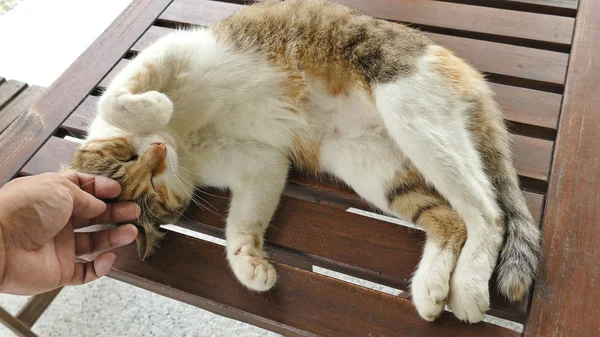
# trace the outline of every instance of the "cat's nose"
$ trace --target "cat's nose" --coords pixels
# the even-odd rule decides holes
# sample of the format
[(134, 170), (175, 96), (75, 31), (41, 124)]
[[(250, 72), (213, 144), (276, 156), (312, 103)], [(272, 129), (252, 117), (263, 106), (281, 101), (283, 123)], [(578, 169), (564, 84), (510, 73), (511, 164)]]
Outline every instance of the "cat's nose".
[(160, 143), (153, 143), (152, 146), (154, 150), (156, 153), (161, 155), (164, 156), (166, 155), (167, 148), (166, 143), (162, 142), (158, 142)]

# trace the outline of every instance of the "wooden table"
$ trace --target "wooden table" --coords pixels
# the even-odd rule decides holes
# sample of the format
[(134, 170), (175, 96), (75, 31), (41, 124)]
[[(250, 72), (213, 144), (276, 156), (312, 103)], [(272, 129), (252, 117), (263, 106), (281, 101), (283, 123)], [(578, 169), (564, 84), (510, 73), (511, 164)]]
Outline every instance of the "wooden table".
[[(598, 307), (600, 276), (600, 174), (600, 94), (600, 0), (439, 0), (342, 0), (347, 4), (379, 18), (414, 24), (486, 73), (512, 132), (515, 159), (524, 192), (534, 217), (543, 227), (543, 252), (538, 280), (528, 304), (510, 305), (494, 297), (490, 314), (524, 324), (525, 336), (600, 336), (600, 311)], [(216, 244), (170, 231), (157, 254), (143, 263), (132, 246), (121, 249), (110, 276), (166, 296), (287, 335), (354, 336), (518, 336), (519, 332), (487, 323), (473, 325), (461, 324), (448, 312), (432, 325), (419, 319), (406, 293), (396, 297), (312, 272), (314, 265), (404, 290), (419, 259), (424, 233), (345, 211), (348, 207), (367, 208), (353, 192), (330, 182), (315, 182), (294, 173), (266, 239), (279, 276), (278, 286), (268, 294), (251, 293), (240, 286), (226, 265), (223, 248)], [(243, 7), (244, 1), (172, 0), (135, 0), (89, 48), (27, 111), (10, 117), (0, 116), (0, 185), (14, 177), (57, 170), (61, 163), (67, 163), (78, 144), (63, 138), (69, 134), (82, 137), (101, 90), (143, 48), (180, 25), (211, 25)], [(217, 196), (208, 199), (217, 209), (216, 214), (191, 208), (177, 225), (222, 239), (227, 200)]]

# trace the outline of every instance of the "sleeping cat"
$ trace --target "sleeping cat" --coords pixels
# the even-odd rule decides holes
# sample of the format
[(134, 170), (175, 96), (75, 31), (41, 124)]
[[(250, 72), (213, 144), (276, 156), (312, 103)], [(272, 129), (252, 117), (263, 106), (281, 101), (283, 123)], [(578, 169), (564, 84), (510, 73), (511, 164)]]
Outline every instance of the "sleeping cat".
[(479, 322), (489, 307), (488, 282), (498, 261), (499, 290), (511, 301), (521, 300), (529, 289), (536, 269), (540, 235), (519, 188), (502, 116), (482, 75), (451, 52), (428, 39), (425, 35), (406, 26), (375, 19), (328, 0), (293, 0), (282, 2), (266, 2), (249, 7), (211, 28), (178, 31), (159, 40), (137, 56), (114, 80), (104, 93), (85, 142), (73, 157), (73, 166), (78, 171), (109, 176), (123, 184), (121, 199), (136, 201), (144, 209), (138, 223), (143, 229), (137, 244), (146, 258), (162, 235), (157, 226), (176, 221), (193, 198), (196, 186), (228, 187), (233, 193), (226, 226), (227, 258), (236, 278), (249, 289), (265, 292), (276, 283), (276, 273), (263, 252), (263, 239), (284, 187), (290, 164), (310, 174), (329, 173), (352, 187), (357, 194), (384, 212), (424, 226), (427, 236), (423, 256), (412, 282), (412, 296), (419, 314), (429, 322), (437, 318), (447, 303), (459, 320)]

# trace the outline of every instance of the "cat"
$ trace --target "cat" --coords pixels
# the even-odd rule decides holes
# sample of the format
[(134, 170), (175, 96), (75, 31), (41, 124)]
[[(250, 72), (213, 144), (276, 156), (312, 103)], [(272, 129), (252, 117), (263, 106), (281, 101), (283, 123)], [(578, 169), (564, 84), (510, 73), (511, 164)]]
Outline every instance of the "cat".
[(421, 225), (428, 233), (423, 255), (411, 284), (412, 299), (421, 318), (433, 322), (448, 304), (457, 318), (472, 323), (481, 321), (489, 305), (489, 281), (497, 265), (499, 291), (512, 301), (523, 300), (535, 276), (541, 235), (528, 210), (511, 157), (507, 132), (501, 112), (482, 74), (419, 31), (398, 24), (376, 19), (329, 0), (291, 0), (283, 2), (264, 2), (247, 7), (212, 27), (180, 30), (163, 37), (140, 53), (118, 74), (100, 98), (97, 115), (83, 144), (72, 157), (74, 170), (113, 177), (124, 186), (120, 199), (136, 201), (142, 208), (138, 246), (145, 259), (162, 236), (159, 225), (176, 221), (190, 202), (194, 202), (194, 189), (199, 186), (227, 187), (233, 192), (226, 227), (226, 255), (232, 271), (242, 284), (253, 291), (267, 291), (276, 283), (276, 272), (263, 252), (263, 237), (279, 201), (290, 165), (309, 174), (329, 173), (353, 188), (356, 193), (383, 212)]

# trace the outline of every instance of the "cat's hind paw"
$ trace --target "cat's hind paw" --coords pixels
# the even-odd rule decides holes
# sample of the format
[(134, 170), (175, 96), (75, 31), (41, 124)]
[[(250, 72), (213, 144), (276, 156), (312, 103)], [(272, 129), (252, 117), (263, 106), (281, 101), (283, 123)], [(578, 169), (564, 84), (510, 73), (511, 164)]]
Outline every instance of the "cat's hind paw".
[(243, 285), (252, 290), (257, 291), (266, 291), (272, 288), (276, 284), (277, 276), (274, 267), (264, 257), (264, 253), (260, 250), (250, 245), (243, 245), (232, 254), (227, 255), (231, 267), (236, 277)]
[(444, 272), (438, 268), (431, 268), (428, 270), (423, 270), (426, 268), (419, 268), (411, 284), (411, 291), (414, 304), (420, 316), (427, 321), (434, 321), (442, 312), (448, 299), (450, 286), (449, 283), (449, 273)]
[(465, 322), (472, 323), (476, 323), (482, 321), (486, 312), (489, 308), (490, 304), (489, 288), (487, 280), (478, 280), (463, 273), (455, 271), (451, 284), (451, 290), (449, 302), (449, 306), (457, 318)]

